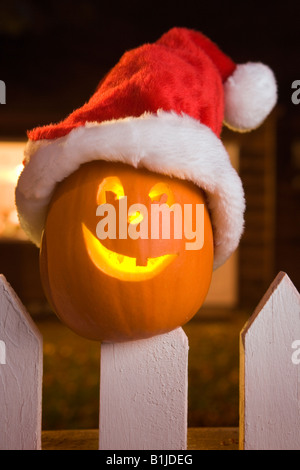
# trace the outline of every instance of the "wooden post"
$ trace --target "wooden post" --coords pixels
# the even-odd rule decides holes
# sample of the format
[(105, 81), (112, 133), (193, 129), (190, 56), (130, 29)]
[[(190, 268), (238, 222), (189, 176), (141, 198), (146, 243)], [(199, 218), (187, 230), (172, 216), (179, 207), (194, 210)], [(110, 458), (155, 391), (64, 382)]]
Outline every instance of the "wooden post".
[(186, 450), (187, 440), (187, 426), (188, 340), (181, 327), (168, 333), (143, 340), (121, 343), (103, 343), (101, 347), (100, 408), (99, 447), (102, 450)]
[(286, 274), (281, 272), (273, 282), (253, 314), (241, 332), (240, 395), (240, 448), (247, 450), (300, 450), (300, 365), (298, 360), (300, 356), (300, 295)]
[(43, 355), (42, 338), (40, 333), (29, 315), (11, 287), (7, 282), (3, 275), (0, 275), (0, 450), (41, 450), (42, 385)]

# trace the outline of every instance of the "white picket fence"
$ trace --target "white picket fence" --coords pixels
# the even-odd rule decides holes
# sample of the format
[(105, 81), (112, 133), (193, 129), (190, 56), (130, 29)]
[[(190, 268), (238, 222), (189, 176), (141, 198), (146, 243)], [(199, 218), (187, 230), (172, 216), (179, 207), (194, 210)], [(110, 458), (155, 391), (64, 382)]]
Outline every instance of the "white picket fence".
[[(188, 341), (183, 329), (179, 328), (169, 333), (144, 340), (118, 344), (101, 344), (101, 357), (99, 449), (119, 450), (123, 449), (180, 450), (185, 449), (187, 444), (187, 395)], [(300, 295), (286, 273), (279, 273), (241, 332), (240, 339), (240, 449), (251, 450), (300, 450)], [(0, 450), (41, 450), (42, 383), (43, 366), (42, 357), (42, 337), (31, 318), (4, 277), (0, 275)]]

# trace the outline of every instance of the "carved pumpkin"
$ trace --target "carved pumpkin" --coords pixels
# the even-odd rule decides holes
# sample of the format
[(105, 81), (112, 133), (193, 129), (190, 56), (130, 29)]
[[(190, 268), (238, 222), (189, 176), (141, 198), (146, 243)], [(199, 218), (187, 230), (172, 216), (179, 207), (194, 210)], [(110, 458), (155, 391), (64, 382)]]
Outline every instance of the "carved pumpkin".
[[(45, 292), (56, 314), (66, 325), (79, 334), (90, 339), (105, 341), (122, 341), (149, 337), (169, 331), (184, 324), (191, 319), (203, 303), (210, 284), (213, 266), (213, 238), (211, 224), (203, 192), (193, 184), (187, 181), (156, 174), (144, 169), (136, 169), (126, 164), (98, 161), (85, 164), (58, 185), (49, 208), (42, 240), (40, 255), (41, 278)], [(194, 232), (196, 208), (204, 207), (202, 222), (203, 238), (200, 249), (193, 249), (191, 235), (186, 233), (183, 217), (176, 219), (175, 212), (170, 212), (170, 226), (166, 225), (167, 237), (163, 233), (163, 224), (161, 219), (158, 227), (153, 227), (153, 205), (156, 209), (162, 204), (171, 207), (181, 207), (183, 216), (192, 216)], [(108, 218), (108, 212), (102, 209), (112, 209), (115, 220)], [(109, 228), (116, 237), (107, 237), (104, 231)], [(186, 204), (192, 211), (185, 215)], [(181, 229), (181, 238), (174, 228)], [(124, 208), (128, 210), (124, 219)], [(148, 209), (144, 214), (142, 208)]]

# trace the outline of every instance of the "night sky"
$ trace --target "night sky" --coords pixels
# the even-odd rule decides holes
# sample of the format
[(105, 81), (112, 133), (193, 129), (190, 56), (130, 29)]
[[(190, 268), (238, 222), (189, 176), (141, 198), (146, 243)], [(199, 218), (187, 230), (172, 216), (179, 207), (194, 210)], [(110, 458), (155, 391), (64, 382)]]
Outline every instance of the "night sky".
[(150, 2), (134, 1), (117, 3), (91, 0), (79, 1), (56, 1), (13, 0), (0, 2), (0, 79), (5, 81), (7, 90), (7, 105), (1, 108), (0, 119), (0, 134), (24, 134), (25, 128), (59, 120), (74, 109), (82, 105), (93, 93), (99, 81), (119, 59), (125, 51), (148, 42), (153, 42), (173, 26), (182, 26), (199, 30), (206, 34), (237, 62), (260, 61), (267, 63), (274, 70), (279, 86), (279, 101), (286, 104), (293, 113), (296, 107), (291, 105), (291, 83), (300, 76), (299, 63), (300, 36), (299, 31), (300, 5), (299, 1), (271, 2), (217, 2), (187, 1), (183, 2), (155, 1)]

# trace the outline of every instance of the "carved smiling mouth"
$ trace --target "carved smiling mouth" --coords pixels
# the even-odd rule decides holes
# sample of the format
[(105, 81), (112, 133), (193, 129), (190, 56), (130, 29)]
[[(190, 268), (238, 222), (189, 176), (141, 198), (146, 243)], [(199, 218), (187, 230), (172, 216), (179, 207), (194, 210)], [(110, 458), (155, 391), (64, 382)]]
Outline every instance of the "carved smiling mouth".
[(141, 281), (150, 279), (162, 272), (177, 256), (177, 254), (168, 254), (153, 258), (148, 258), (146, 266), (140, 266), (136, 264), (136, 258), (119, 254), (108, 249), (92, 234), (84, 224), (82, 224), (82, 229), (87, 250), (90, 258), (97, 268), (107, 275), (123, 281)]

